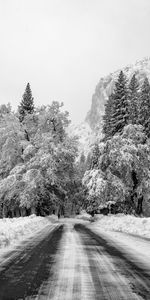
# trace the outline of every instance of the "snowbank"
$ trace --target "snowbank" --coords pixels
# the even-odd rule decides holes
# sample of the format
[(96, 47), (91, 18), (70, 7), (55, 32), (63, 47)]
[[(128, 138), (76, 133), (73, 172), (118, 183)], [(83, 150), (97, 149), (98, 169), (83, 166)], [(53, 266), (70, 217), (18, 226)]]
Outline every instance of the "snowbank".
[(96, 221), (88, 226), (97, 233), (104, 237), (110, 243), (122, 251), (127, 253), (135, 257), (137, 262), (139, 261), (139, 265), (142, 261), (149, 272), (150, 266), (150, 218), (141, 218), (129, 215), (122, 215), (120, 214), (116, 215), (101, 216), (103, 215), (96, 216)]
[(39, 230), (43, 229), (47, 225), (52, 223), (54, 219), (54, 217), (50, 217), (46, 218), (42, 217), (38, 217), (34, 215), (27, 217), (11, 218), (13, 219), (8, 218), (0, 219), (0, 250), (3, 248), (17, 244), (17, 243), (22, 241), (31, 236), (36, 234)]
[(142, 218), (129, 215), (118, 214), (116, 215), (111, 215), (107, 216), (99, 215), (96, 216), (96, 221), (93, 225), (104, 231), (117, 231), (127, 233), (144, 237), (150, 238), (150, 218)]

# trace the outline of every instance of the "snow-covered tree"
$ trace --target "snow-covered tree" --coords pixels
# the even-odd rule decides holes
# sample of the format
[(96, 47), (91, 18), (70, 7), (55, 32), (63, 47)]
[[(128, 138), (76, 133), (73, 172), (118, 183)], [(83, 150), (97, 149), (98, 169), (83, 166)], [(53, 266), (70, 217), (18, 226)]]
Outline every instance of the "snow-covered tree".
[(36, 210), (38, 214), (45, 214), (61, 208), (63, 212), (67, 198), (71, 202), (71, 190), (75, 191), (74, 182), (77, 181), (75, 173), (75, 162), (77, 154), (77, 140), (74, 138), (69, 138), (65, 130), (69, 124), (68, 113), (62, 110), (62, 105), (55, 101), (51, 105), (37, 109), (31, 114), (25, 115), (23, 122), (20, 123), (17, 117), (12, 113), (4, 114), (0, 119), (0, 195), (0, 204), (1, 210), (6, 217), (8, 215), (13, 216), (22, 212), (29, 213)]
[(98, 163), (100, 154), (99, 146), (98, 143), (95, 143), (92, 150), (91, 161), (91, 169), (94, 169), (98, 167)]
[(129, 105), (128, 94), (127, 79), (123, 71), (121, 71), (115, 84), (113, 92), (109, 97), (108, 101), (105, 106), (105, 113), (103, 119), (104, 123), (103, 124), (103, 132), (105, 135), (105, 139), (110, 138), (117, 133), (122, 131), (125, 125), (126, 126), (129, 122)]
[(91, 151), (90, 151), (87, 156), (86, 158), (85, 165), (85, 170), (90, 170), (91, 169), (92, 159), (92, 155)]
[(0, 119), (0, 176), (1, 178), (5, 178), (9, 173), (14, 166), (22, 161), (22, 152), (24, 140), (24, 133), (16, 116), (12, 113), (8, 113), (3, 115)]
[(9, 102), (6, 106), (5, 104), (0, 105), (0, 117), (2, 117), (7, 114), (10, 114), (11, 112), (11, 105)]
[(140, 104), (139, 119), (139, 123), (143, 126), (148, 137), (150, 137), (150, 85), (147, 77), (146, 77), (142, 85), (140, 95)]
[(117, 133), (117, 132), (121, 132), (125, 125), (126, 126), (128, 124), (129, 118), (129, 106), (128, 97), (127, 80), (125, 75), (122, 70), (118, 76), (118, 80), (116, 81), (113, 93), (113, 106), (111, 114), (111, 125), (113, 130), (112, 131), (113, 135)]
[(134, 74), (131, 79), (129, 85), (129, 96), (128, 94), (129, 100), (129, 123), (134, 124), (138, 124), (139, 112), (139, 84), (137, 79), (135, 75), (136, 74)]
[(124, 127), (122, 134), (115, 135), (112, 139), (107, 141), (104, 145), (100, 156), (98, 169), (89, 171), (86, 172), (83, 180), (84, 185), (87, 187), (89, 200), (92, 201), (94, 195), (97, 200), (97, 209), (102, 204), (106, 203), (111, 200), (117, 204), (122, 212), (135, 212), (141, 215), (142, 211), (142, 205), (150, 191), (150, 159), (149, 161), (150, 148), (147, 142), (143, 127), (139, 125), (129, 125)]
[(112, 121), (113, 107), (113, 94), (111, 94), (108, 99), (108, 100), (105, 105), (105, 113), (103, 117), (103, 132), (105, 136), (105, 139), (112, 137), (113, 133), (113, 127), (111, 121)]

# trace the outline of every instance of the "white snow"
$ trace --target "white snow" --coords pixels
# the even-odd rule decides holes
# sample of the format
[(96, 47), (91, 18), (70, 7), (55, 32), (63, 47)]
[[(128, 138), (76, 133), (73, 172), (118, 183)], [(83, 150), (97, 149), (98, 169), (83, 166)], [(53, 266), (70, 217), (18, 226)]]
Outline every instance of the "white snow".
[(32, 215), (27, 217), (11, 218), (6, 218), (0, 219), (0, 252), (5, 248), (11, 247), (31, 236), (34, 236), (38, 231), (43, 229), (46, 226), (51, 223), (53, 218), (49, 218), (39, 217)]
[(79, 220), (90, 221), (91, 217), (91, 215), (85, 212), (87, 211), (83, 210), (82, 210), (78, 216), (77, 214), (76, 218)]
[(101, 215), (96, 215), (96, 221), (95, 225), (105, 231), (116, 231), (123, 232), (127, 233), (144, 237), (150, 238), (150, 217), (148, 218), (144, 218), (136, 217), (132, 215), (117, 214), (115, 215), (111, 215), (107, 216)]
[[(115, 261), (111, 256), (93, 241), (90, 242), (90, 237), (84, 232), (80, 233), (74, 229), (74, 224), (76, 224), (76, 219), (65, 219), (63, 223), (64, 227), (63, 235), (60, 241), (55, 258), (55, 263), (53, 266), (53, 277), (50, 278), (49, 282), (42, 286), (40, 295), (48, 295), (48, 299), (55, 300), (66, 300), (77, 299), (88, 300), (95, 299), (95, 295), (98, 295), (98, 299), (141, 299), (141, 297), (136, 295), (133, 291), (129, 279), (120, 272), (119, 272), (114, 263)], [(87, 216), (84, 212), (81, 216)], [(85, 240), (87, 244), (84, 244)]]
[(139, 261), (143, 262), (148, 269), (150, 268), (150, 218), (142, 218), (129, 215), (117, 214), (119, 215), (109, 215), (107, 216), (99, 215), (96, 217), (97, 221), (92, 223), (89, 227), (93, 230), (98, 234), (103, 235), (107, 240), (111, 240), (111, 243), (118, 247), (122, 248), (124, 252), (125, 251), (136, 257)]

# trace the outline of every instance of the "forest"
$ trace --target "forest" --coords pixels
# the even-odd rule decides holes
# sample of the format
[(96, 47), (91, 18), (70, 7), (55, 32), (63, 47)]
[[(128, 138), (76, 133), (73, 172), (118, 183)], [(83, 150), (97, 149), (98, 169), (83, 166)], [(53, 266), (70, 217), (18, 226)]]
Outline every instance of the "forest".
[(87, 189), (87, 204), (88, 210), (98, 212), (129, 213), (137, 215), (141, 215), (150, 216), (150, 85), (147, 77), (143, 76), (142, 81), (139, 82), (135, 73), (129, 81), (123, 71), (121, 71), (114, 85), (113, 93), (110, 95), (105, 107), (105, 113), (103, 119), (103, 139), (94, 144), (89, 159), (91, 159), (89, 169), (84, 173), (83, 182)]
[(28, 83), (18, 108), (17, 112), (13, 112), (10, 104), (6, 105), (1, 105), (0, 110), (0, 202), (0, 216), (3, 217), (25, 216), (34, 213), (38, 215), (45, 215), (53, 213), (64, 214), (66, 210), (70, 213), (79, 209), (78, 198), (82, 199), (82, 181), (80, 169), (76, 162), (77, 152), (77, 137), (71, 138), (67, 135), (66, 129), (70, 123), (68, 112), (64, 111), (62, 102), (53, 101), (50, 105), (34, 108), (34, 101), (29, 83)]
[(150, 216), (150, 85), (147, 77), (143, 77), (143, 80), (139, 82), (135, 73), (130, 80), (121, 71), (114, 85), (114, 89), (105, 106), (105, 113), (103, 117), (103, 138), (96, 141), (89, 153), (78, 154), (78, 136), (70, 137), (66, 131), (70, 124), (69, 113), (64, 110), (63, 103), (54, 101), (49, 105), (43, 105), (39, 107), (35, 107), (30, 84), (28, 83), (16, 112), (12, 111), (11, 104), (0, 105), (0, 217), (26, 216), (32, 213), (43, 216), (53, 213), (60, 215), (67, 215), (78, 214), (82, 208), (91, 214), (98, 213), (120, 213)]

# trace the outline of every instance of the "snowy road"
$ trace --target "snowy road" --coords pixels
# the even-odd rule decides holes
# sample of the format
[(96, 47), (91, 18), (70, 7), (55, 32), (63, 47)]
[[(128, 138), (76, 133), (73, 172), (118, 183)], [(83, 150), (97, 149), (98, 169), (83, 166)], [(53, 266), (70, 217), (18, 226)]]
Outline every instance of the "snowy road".
[(11, 259), (6, 258), (0, 265), (0, 300), (27, 299), (34, 299), (71, 300), (105, 299), (118, 300), (146, 299), (150, 299), (150, 270), (133, 255), (128, 254), (126, 250), (120, 250), (116, 243), (112, 243), (103, 236), (98, 235), (89, 229), (83, 223), (67, 222), (61, 222), (52, 226), (48, 226), (46, 231), (43, 232), (26, 244), (24, 248), (21, 247), (17, 252), (13, 253)]

